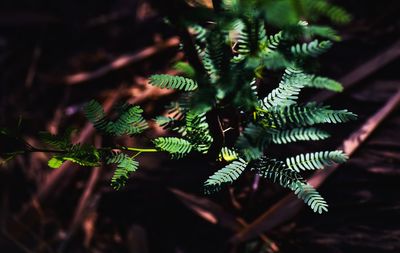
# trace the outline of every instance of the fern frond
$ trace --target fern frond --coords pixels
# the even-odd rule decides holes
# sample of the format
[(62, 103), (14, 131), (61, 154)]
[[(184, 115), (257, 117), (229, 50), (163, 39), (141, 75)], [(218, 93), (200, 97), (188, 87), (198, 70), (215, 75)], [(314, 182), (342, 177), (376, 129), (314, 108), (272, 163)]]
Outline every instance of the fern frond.
[(301, 58), (310, 56), (312, 57), (316, 57), (327, 51), (332, 45), (332, 42), (328, 41), (323, 41), (319, 42), (318, 40), (312, 40), (314, 41), (308, 43), (298, 44), (295, 45), (290, 48), (291, 53), (296, 57)]
[(311, 25), (307, 25), (304, 30), (305, 35), (310, 38), (316, 36), (316, 35), (333, 41), (339, 41), (340, 39), (340, 37), (335, 30), (330, 27), (324, 26)]
[(252, 124), (247, 125), (237, 140), (236, 145), (241, 155), (242, 155), (249, 161), (257, 159), (262, 155), (264, 150), (271, 141), (271, 130)]
[(290, 105), (295, 104), (301, 89), (304, 87), (304, 81), (305, 75), (299, 70), (292, 68), (287, 68), (279, 84), (278, 88), (273, 90), (263, 99), (262, 104), (265, 109), (267, 109), (276, 106), (286, 106)]
[(196, 90), (198, 86), (196, 81), (192, 80), (192, 79), (179, 76), (175, 76), (163, 74), (159, 74), (155, 75), (152, 75), (149, 80), (149, 83), (154, 86), (156, 86), (160, 88), (175, 89), (179, 90), (190, 91)]
[(84, 105), (83, 109), (86, 117), (94, 126), (97, 130), (105, 132), (111, 127), (112, 123), (107, 120), (106, 117), (104, 110), (100, 103), (94, 100), (90, 101)]
[(301, 182), (305, 182), (301, 175), (294, 171), (287, 168), (284, 162), (275, 159), (263, 157), (254, 162), (252, 165), (252, 170), (256, 170), (259, 175), (263, 177), (281, 185), (282, 187), (289, 188), (294, 184)]
[(193, 148), (192, 144), (188, 141), (187, 140), (175, 137), (160, 137), (153, 140), (153, 142), (158, 149), (162, 151), (168, 152), (171, 156), (173, 158), (178, 159), (176, 158), (181, 158), (185, 156), (190, 153)]
[(148, 126), (146, 122), (142, 116), (143, 110), (139, 106), (135, 106), (126, 104), (118, 108), (119, 110), (119, 114), (118, 118), (114, 121), (108, 120), (102, 107), (97, 101), (93, 100), (85, 104), (84, 109), (85, 114), (88, 119), (94, 126), (97, 130), (112, 135), (120, 136), (123, 135), (130, 135), (142, 133)]
[(78, 164), (82, 166), (93, 167), (98, 166), (100, 162), (100, 154), (96, 148), (90, 145), (84, 144), (71, 144), (65, 148), (64, 152), (53, 156), (48, 162), (49, 167), (54, 168), (59, 168), (65, 161), (69, 161)]
[(209, 148), (213, 141), (213, 139), (209, 131), (209, 126), (206, 120), (206, 113), (198, 113), (195, 111), (188, 111), (186, 115), (186, 124), (185, 129), (186, 131), (181, 134), (187, 138), (196, 150), (202, 153), (207, 153)]
[(302, 170), (312, 170), (321, 169), (326, 166), (332, 165), (336, 163), (341, 163), (345, 162), (348, 158), (346, 154), (342, 151), (336, 150), (338, 151), (323, 151), (312, 153), (301, 154), (293, 157), (286, 158), (286, 163), (287, 167), (293, 170), (298, 172)]
[(131, 158), (127, 155), (123, 153), (119, 153), (117, 154), (113, 154), (106, 159), (106, 163), (109, 164), (116, 164), (117, 166), (112, 177), (111, 182), (111, 186), (116, 190), (118, 190), (125, 186), (127, 181), (128, 180), (130, 175), (138, 169), (139, 163), (135, 160)]
[(264, 127), (273, 128), (277, 128), (281, 129), (291, 127), (297, 127), (310, 126), (315, 124), (324, 123), (340, 123), (345, 122), (356, 119), (358, 117), (356, 115), (346, 110), (333, 110), (328, 106), (319, 106), (314, 103), (309, 103), (304, 106), (293, 105), (281, 107), (278, 106), (269, 108), (268, 111), (264, 110), (259, 110), (258, 117), (259, 115), (259, 121)]
[(209, 194), (210, 193), (214, 192), (219, 191), (222, 185), (224, 184), (233, 183), (240, 176), (247, 166), (249, 164), (244, 160), (240, 158), (239, 159), (234, 161), (223, 168), (214, 173), (212, 176), (210, 176), (204, 184), (205, 190), (205, 192)]
[(224, 161), (229, 162), (236, 160), (239, 158), (239, 154), (235, 151), (226, 147), (223, 147), (220, 152), (218, 157), (220, 161)]
[(296, 183), (291, 186), (291, 188), (297, 196), (298, 198), (303, 200), (314, 212), (319, 212), (317, 213), (321, 214), (328, 211), (328, 205), (321, 195), (309, 184), (307, 183)]
[(285, 144), (298, 141), (311, 141), (322, 140), (328, 138), (330, 135), (326, 131), (320, 130), (316, 128), (294, 128), (294, 129), (278, 131), (272, 133), (272, 139), (273, 143), (278, 144)]
[(286, 166), (284, 162), (269, 158), (263, 157), (252, 164), (252, 169), (257, 171), (259, 175), (281, 185), (282, 186), (291, 190), (311, 208), (315, 212), (321, 213), (325, 211), (326, 212), (328, 211), (327, 207), (328, 207), (327, 203), (313, 187), (307, 183), (305, 179), (303, 179), (299, 173), (288, 168)]
[(343, 8), (333, 5), (326, 1), (316, 0), (303, 0), (307, 6), (310, 11), (311, 12), (320, 13), (318, 14), (323, 15), (327, 17), (332, 21), (338, 24), (346, 24), (350, 22), (351, 20), (351, 15), (346, 11)]
[(206, 29), (200, 25), (194, 24), (190, 26), (190, 30), (193, 35), (194, 35), (196, 43), (198, 44), (202, 44), (206, 42), (207, 37), (208, 33), (207, 29)]
[(64, 150), (69, 148), (72, 144), (70, 140), (70, 136), (74, 129), (70, 128), (62, 135), (54, 135), (50, 133), (46, 132), (39, 132), (39, 137), (41, 141), (53, 148), (59, 149), (60, 150)]
[(132, 135), (141, 133), (149, 127), (147, 123), (142, 116), (143, 110), (139, 106), (125, 105), (121, 109), (121, 114), (117, 120), (112, 124), (112, 128), (108, 130), (118, 136), (127, 135)]
[(309, 82), (308, 80), (305, 84), (306, 87), (310, 87), (314, 88), (323, 89), (329, 90), (335, 92), (342, 92), (343, 90), (343, 86), (338, 82), (334, 80), (329, 78), (312, 75), (309, 75)]
[(281, 31), (273, 35), (268, 36), (268, 40), (267, 38), (268, 43), (268, 47), (270, 50), (274, 50), (277, 49), (283, 39), (283, 32)]

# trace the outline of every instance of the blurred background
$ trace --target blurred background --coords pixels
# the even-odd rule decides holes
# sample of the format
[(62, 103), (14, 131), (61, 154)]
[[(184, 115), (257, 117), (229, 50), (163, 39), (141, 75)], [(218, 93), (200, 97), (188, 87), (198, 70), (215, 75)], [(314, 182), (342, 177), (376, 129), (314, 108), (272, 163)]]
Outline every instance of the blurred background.
[[(0, 252), (127, 252), (136, 253), (159, 252), (189, 253), (206, 252), (290, 252), (359, 253), (400, 252), (400, 132), (400, 110), (394, 110), (361, 146), (349, 161), (335, 172), (319, 190), (331, 206), (327, 215), (317, 215), (306, 209), (272, 229), (234, 246), (231, 238), (243, 228), (245, 224), (254, 221), (288, 192), (268, 182), (254, 182), (253, 175), (247, 175), (232, 187), (213, 196), (204, 196), (201, 189), (202, 183), (214, 170), (200, 155), (173, 162), (165, 154), (147, 155), (140, 158), (141, 168), (129, 181), (128, 187), (116, 192), (108, 185), (112, 172), (109, 168), (87, 168), (70, 166), (65, 170), (53, 170), (47, 167), (48, 155), (41, 153), (20, 156), (0, 167)], [(163, 112), (164, 106), (177, 97), (173, 92), (152, 87), (147, 84), (147, 77), (155, 73), (175, 73), (171, 66), (183, 58), (176, 31), (164, 22), (162, 12), (145, 0), (87, 0), (83, 1), (13, 0), (1, 0), (0, 5), (0, 125), (13, 129), (19, 125), (24, 136), (31, 144), (38, 144), (37, 132), (45, 130), (55, 134), (64, 131), (69, 125), (78, 129), (75, 140), (105, 145), (111, 143), (112, 139), (95, 135), (83, 116), (81, 106), (90, 99), (99, 99), (107, 107), (121, 100), (144, 107), (146, 119), (151, 119)], [(292, 149), (276, 151), (289, 153), (320, 148), (336, 148), (354, 131), (360, 129), (366, 120), (384, 106), (400, 85), (400, 18), (400, 2), (396, 0), (367, 1), (345, 0), (330, 1), (344, 8), (354, 17), (348, 25), (335, 26), (342, 38), (320, 61), (320, 73), (352, 85), (342, 93), (329, 98), (329, 103), (340, 108), (347, 108), (360, 116), (358, 121), (333, 128), (333, 139), (304, 146), (293, 145)], [(119, 143), (130, 145), (147, 142), (139, 139), (118, 139)], [(149, 137), (165, 134), (164, 130), (154, 126), (148, 133)], [(6, 147), (8, 143), (2, 142), (0, 148)], [(204, 5), (211, 6), (211, 2), (203, 1)]]

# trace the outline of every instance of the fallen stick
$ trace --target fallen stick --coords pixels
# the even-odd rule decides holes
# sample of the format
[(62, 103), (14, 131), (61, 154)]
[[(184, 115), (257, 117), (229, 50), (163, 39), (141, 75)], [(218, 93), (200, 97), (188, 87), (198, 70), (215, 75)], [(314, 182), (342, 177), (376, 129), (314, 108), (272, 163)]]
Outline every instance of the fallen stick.
[[(223, 210), (223, 208), (219, 205), (206, 198), (199, 197), (191, 194), (186, 193), (177, 189), (169, 189), (184, 205), (190, 209), (199, 216), (209, 222), (213, 224), (217, 224), (230, 230), (234, 232), (237, 232), (244, 228), (246, 228), (248, 225), (246, 221), (231, 214)], [(279, 250), (278, 246), (273, 241), (263, 234), (258, 235), (262, 241), (269, 247), (270, 252), (278, 252)]]
[[(304, 206), (302, 201), (297, 198), (294, 194), (289, 194), (273, 206), (249, 225), (230, 239), (231, 243), (236, 244), (255, 237), (261, 233), (266, 232), (281, 224), (295, 216), (302, 208)], [(367, 120), (365, 124), (361, 128), (350, 135), (338, 149), (342, 149), (350, 157), (379, 125), (400, 103), (400, 90), (398, 90), (396, 94), (375, 114)], [(309, 178), (308, 182), (316, 188), (318, 188), (326, 179), (330, 175), (339, 167), (339, 165), (335, 165), (316, 172)]]
[[(393, 44), (388, 48), (371, 59), (366, 62), (362, 64), (346, 75), (338, 81), (343, 84), (344, 90), (348, 90), (350, 88), (354, 85), (383, 67), (400, 57), (400, 40), (399, 40)], [(327, 91), (321, 91), (311, 98), (310, 101), (322, 102), (328, 100), (339, 93), (334, 93)]]
[(136, 53), (123, 55), (119, 57), (110, 63), (94, 71), (90, 72), (82, 72), (64, 77), (63, 81), (61, 82), (69, 85), (73, 85), (99, 78), (107, 74), (112, 71), (125, 67), (135, 62), (151, 57), (159, 52), (179, 45), (179, 37), (172, 37), (166, 41), (143, 49)]

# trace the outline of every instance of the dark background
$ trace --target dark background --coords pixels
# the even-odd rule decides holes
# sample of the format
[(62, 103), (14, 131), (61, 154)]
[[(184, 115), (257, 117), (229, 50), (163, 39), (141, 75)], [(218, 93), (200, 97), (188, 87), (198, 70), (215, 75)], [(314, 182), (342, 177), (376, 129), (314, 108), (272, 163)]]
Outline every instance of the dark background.
[[(23, 135), (32, 143), (38, 143), (35, 133), (45, 130), (55, 133), (64, 131), (67, 125), (82, 129), (86, 123), (79, 107), (93, 97), (106, 102), (117, 94), (119, 99), (140, 104), (146, 110), (146, 118), (150, 119), (162, 112), (163, 108), (176, 95), (149, 88), (145, 81), (150, 74), (168, 72), (172, 63), (183, 57), (175, 45), (154, 55), (119, 68), (113, 68), (105, 74), (79, 83), (68, 82), (68, 76), (78, 73), (96, 71), (123, 55), (131, 55), (164, 42), (175, 35), (174, 30), (164, 23), (162, 17), (144, 1), (133, 0), (41, 1), (15, 1), (2, 0), (0, 6), (0, 125), (15, 128), (20, 119)], [(169, 160), (166, 155), (144, 156), (140, 161), (142, 166), (124, 190), (117, 192), (109, 188), (110, 168), (101, 168), (94, 188), (76, 224), (77, 206), (89, 179), (93, 174), (90, 168), (72, 168), (53, 187), (44, 191), (43, 186), (51, 179), (52, 170), (46, 166), (47, 155), (34, 154), (17, 158), (0, 169), (0, 252), (167, 252), (186, 253), (209, 252), (229, 252), (230, 247), (227, 241), (235, 233), (223, 226), (212, 224), (186, 207), (170, 189), (177, 189), (203, 198), (200, 185), (214, 171), (201, 157), (193, 156), (178, 162)], [(306, 209), (287, 223), (266, 234), (285, 252), (322, 252), (326, 253), (381, 252), (400, 252), (400, 201), (399, 197), (400, 163), (400, 115), (397, 109), (377, 130), (352, 158), (334, 174), (320, 190), (331, 206), (327, 215), (317, 215)], [(338, 79), (398, 41), (400, 32), (400, 2), (396, 0), (368, 1), (333, 1), (349, 11), (354, 18), (350, 25), (335, 27), (344, 39), (321, 58), (320, 73)], [(400, 85), (398, 57), (365, 78), (353, 88), (331, 99), (329, 103), (339, 108), (347, 108), (360, 116), (358, 121), (332, 128), (333, 138), (327, 141), (298, 146), (278, 151), (287, 154), (307, 150), (335, 148), (385, 103)], [(278, 187), (262, 182), (257, 192), (251, 192), (253, 175), (248, 174), (233, 186), (209, 198), (223, 208), (225, 212), (251, 222), (287, 193)], [(112, 140), (90, 136), (87, 141), (100, 141), (105, 145)], [(147, 142), (140, 140), (117, 140), (128, 145)], [(237, 252), (264, 252), (250, 250), (247, 244), (239, 247)], [(150, 136), (162, 133), (159, 128), (149, 132)]]

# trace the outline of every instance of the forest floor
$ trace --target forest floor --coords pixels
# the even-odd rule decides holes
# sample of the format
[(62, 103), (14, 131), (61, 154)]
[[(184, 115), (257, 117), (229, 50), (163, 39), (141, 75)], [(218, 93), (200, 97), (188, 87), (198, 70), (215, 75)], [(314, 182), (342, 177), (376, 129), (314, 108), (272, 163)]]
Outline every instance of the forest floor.
[[(140, 161), (143, 166), (123, 191), (113, 191), (109, 186), (110, 171), (104, 168), (94, 169), (72, 167), (57, 173), (46, 166), (46, 155), (35, 154), (19, 158), (0, 170), (0, 252), (157, 252), (168, 253), (227, 252), (230, 248), (227, 242), (235, 233), (229, 224), (239, 218), (249, 224), (288, 192), (268, 183), (260, 183), (256, 191), (252, 191), (253, 175), (247, 175), (231, 188), (207, 199), (201, 192), (201, 185), (213, 169), (200, 157), (195, 156), (179, 161), (170, 161), (163, 155), (142, 157)], [(43, 130), (54, 133), (61, 132), (69, 125), (83, 130), (77, 137), (82, 140), (109, 143), (111, 139), (95, 137), (85, 125), (85, 121), (79, 108), (89, 99), (98, 98), (109, 104), (121, 100), (139, 104), (145, 109), (148, 120), (158, 114), (175, 95), (171, 93), (150, 88), (145, 80), (151, 74), (169, 72), (171, 64), (183, 56), (178, 51), (178, 43), (171, 29), (146, 5), (134, 0), (120, 0), (113, 3), (91, 0), (73, 6), (68, 0), (50, 4), (42, 1), (33, 5), (27, 0), (24, 8), (10, 3), (0, 3), (0, 124), (13, 128), (22, 118), (23, 133), (33, 143), (37, 142), (36, 133)], [(306, 209), (282, 225), (264, 234), (284, 252), (365, 253), (400, 252), (400, 183), (400, 110), (395, 110), (361, 146), (346, 164), (339, 167), (319, 190), (331, 206), (327, 215), (317, 215)], [(336, 108), (347, 108), (360, 116), (357, 121), (329, 129), (334, 135), (329, 140), (304, 146), (293, 145), (290, 150), (276, 150), (276, 152), (295, 153), (318, 149), (333, 149), (382, 107), (400, 87), (400, 20), (398, 16), (400, 5), (397, 0), (375, 1), (343, 1), (336, 1), (355, 16), (351, 25), (336, 28), (344, 39), (322, 57), (321, 68), (322, 74), (339, 80), (372, 59), (378, 57), (377, 69), (361, 68), (360, 77), (349, 89), (327, 100)], [(199, 201), (225, 219), (225, 226), (213, 223), (213, 211), (205, 212), (188, 208), (188, 199)], [(126, 144), (132, 144), (133, 140), (118, 140)], [(237, 252), (255, 252), (239, 248)], [(155, 129), (150, 135), (158, 134), (160, 130)]]

